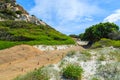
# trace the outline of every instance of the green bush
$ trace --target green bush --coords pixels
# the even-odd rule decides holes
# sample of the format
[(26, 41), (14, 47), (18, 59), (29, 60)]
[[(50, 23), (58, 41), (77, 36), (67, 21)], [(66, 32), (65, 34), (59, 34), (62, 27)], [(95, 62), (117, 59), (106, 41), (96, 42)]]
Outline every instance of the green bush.
[(18, 11), (20, 10), (16, 11), (16, 14), (20, 14), (21, 16), (22, 12), (23, 11)]
[(92, 26), (86, 29), (85, 33), (82, 35), (82, 40), (86, 40), (91, 42), (95, 42), (100, 40), (102, 38), (109, 38), (109, 34), (113, 32), (113, 31), (117, 31), (115, 32), (119, 31), (119, 26), (115, 25), (117, 24), (107, 22), (105, 23), (100, 23)]
[(0, 13), (1, 13), (12, 19), (12, 17), (16, 17), (16, 13), (8, 9), (4, 9), (6, 10), (1, 10)]
[(68, 79), (77, 80), (81, 80), (82, 75), (83, 71), (83, 70), (80, 66), (69, 64), (71, 65), (66, 66), (68, 67), (63, 68), (63, 77), (67, 78)]

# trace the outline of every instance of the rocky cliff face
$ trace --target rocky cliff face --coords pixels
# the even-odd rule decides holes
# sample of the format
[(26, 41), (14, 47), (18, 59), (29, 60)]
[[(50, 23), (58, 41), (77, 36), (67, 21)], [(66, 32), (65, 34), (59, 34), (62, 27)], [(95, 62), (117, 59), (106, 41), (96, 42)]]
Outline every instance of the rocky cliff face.
[(22, 20), (23, 21), (30, 22), (34, 23), (38, 25), (43, 24), (41, 25), (45, 25), (47, 24), (37, 18), (33, 15), (29, 15), (29, 14), (23, 7), (18, 4), (16, 4), (16, 0), (0, 0), (0, 21), (10, 20), (21, 21)]

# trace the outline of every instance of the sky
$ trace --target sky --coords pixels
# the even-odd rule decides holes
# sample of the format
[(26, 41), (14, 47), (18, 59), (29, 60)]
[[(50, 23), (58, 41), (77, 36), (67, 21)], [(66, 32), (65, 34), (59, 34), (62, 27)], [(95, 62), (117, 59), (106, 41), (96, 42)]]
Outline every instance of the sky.
[(63, 33), (68, 35), (71, 34), (79, 34), (85, 32), (85, 29), (93, 25), (97, 24), (101, 22), (113, 22), (120, 26), (120, 4), (119, 0), (17, 0), (17, 3), (21, 5), (32, 15), (34, 15), (48, 24), (57, 30)]

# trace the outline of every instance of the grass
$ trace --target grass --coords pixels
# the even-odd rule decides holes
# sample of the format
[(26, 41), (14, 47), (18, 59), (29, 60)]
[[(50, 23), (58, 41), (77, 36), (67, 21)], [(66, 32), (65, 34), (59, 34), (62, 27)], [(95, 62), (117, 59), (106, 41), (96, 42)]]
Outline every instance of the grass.
[(63, 68), (63, 77), (67, 78), (65, 79), (77, 80), (81, 80), (82, 75), (83, 71), (83, 69), (79, 66), (71, 64), (67, 66), (68, 67)]
[(120, 50), (118, 51), (111, 52), (109, 53), (111, 57), (113, 57), (116, 61), (120, 62), (120, 51), (119, 53)]
[(80, 52), (82, 53), (80, 54), (83, 54), (88, 57), (92, 57), (91, 56), (90, 52), (89, 52), (85, 50)]
[(107, 58), (103, 55), (101, 55), (98, 57), (98, 61), (105, 61), (106, 59)]
[(108, 63), (105, 65), (101, 65), (97, 68), (97, 72), (96, 75), (101, 78), (105, 80), (119, 80), (120, 78), (120, 63), (118, 62), (114, 62), (116, 63)]
[(43, 73), (41, 69), (43, 68), (39, 68), (38, 70), (34, 70), (33, 72), (30, 72), (25, 75), (19, 76), (12, 80), (49, 80), (49, 77)]
[[(48, 25), (36, 25), (32, 23), (28, 22), (20, 21), (1, 21), (0, 24), (0, 49), (3, 49), (14, 46), (15, 45), (22, 44), (37, 45), (43, 44), (46, 45), (56, 45), (69, 44), (73, 44), (75, 43), (74, 40), (73, 40), (69, 37), (64, 34), (61, 33), (57, 31)], [(1, 45), (4, 44), (6, 45)]]
[(94, 80), (98, 80), (100, 79), (94, 78), (91, 79)]
[(0, 50), (7, 48), (11, 48), (10, 47), (20, 44), (18, 42), (14, 42), (6, 41), (0, 41)]
[(105, 47), (111, 46), (116, 47), (120, 47), (120, 40), (116, 40), (106, 39), (104, 38), (99, 41), (94, 43), (91, 48), (97, 48), (107, 46)]
[(76, 54), (76, 51), (69, 51), (67, 55), (65, 56), (71, 57)]
[(85, 50), (81, 51), (80, 50), (80, 54), (81, 54), (78, 59), (80, 61), (86, 61), (91, 59), (91, 53), (89, 51)]

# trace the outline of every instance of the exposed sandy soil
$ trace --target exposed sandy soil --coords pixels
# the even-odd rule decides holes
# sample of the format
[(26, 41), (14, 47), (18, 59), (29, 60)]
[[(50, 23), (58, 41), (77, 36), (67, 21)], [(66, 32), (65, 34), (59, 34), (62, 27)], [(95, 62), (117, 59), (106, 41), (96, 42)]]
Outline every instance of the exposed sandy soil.
[(84, 49), (80, 46), (76, 46), (63, 50), (46, 51), (43, 51), (45, 52), (38, 50), (38, 49), (31, 46), (25, 45), (18, 45), (20, 46), (16, 46), (8, 49), (2, 50), (0, 52), (0, 80), (11, 80), (17, 76), (23, 74), (24, 74), (40, 67), (47, 65), (56, 63), (60, 61), (65, 55), (66, 53), (67, 55), (67, 52), (74, 50), (82, 50)]

